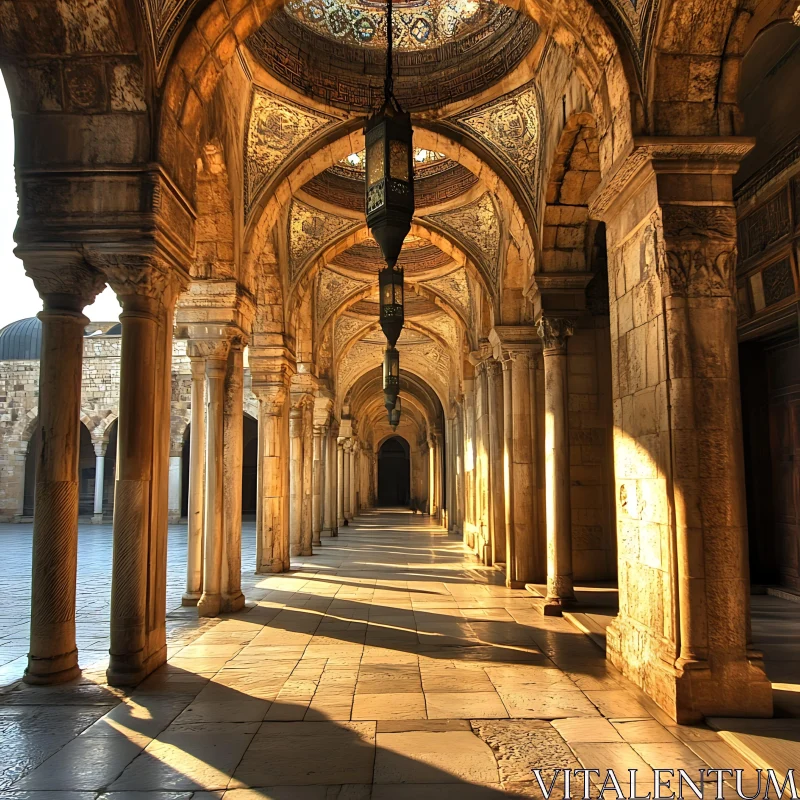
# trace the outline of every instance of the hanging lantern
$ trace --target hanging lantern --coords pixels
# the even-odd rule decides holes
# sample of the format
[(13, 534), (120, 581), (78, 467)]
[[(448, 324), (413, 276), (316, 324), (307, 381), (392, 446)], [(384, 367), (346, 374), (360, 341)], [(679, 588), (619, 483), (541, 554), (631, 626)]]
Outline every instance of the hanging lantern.
[(366, 157), (366, 222), (373, 236), (380, 246), (384, 258), (389, 268), (395, 268), (405, 237), (409, 233), (414, 210), (412, 126), (409, 113), (403, 111), (393, 94), (392, 21), (392, 0), (387, 1), (387, 69), (384, 88), (384, 103), (380, 110), (368, 119), (365, 129)]
[(403, 270), (396, 267), (384, 267), (379, 274), (380, 314), (380, 321), (381, 327), (391, 347), (395, 346), (402, 330), (404, 323), (404, 293)]
[[(399, 391), (399, 353), (395, 347), (387, 347), (384, 357), (383, 368), (383, 386), (385, 398), (385, 406), (389, 401), (389, 397), (395, 402)], [(394, 406), (394, 402), (392, 402), (392, 407)]]
[(395, 407), (389, 411), (389, 422), (393, 430), (396, 431), (400, 421), (402, 407), (401, 398), (397, 395)]

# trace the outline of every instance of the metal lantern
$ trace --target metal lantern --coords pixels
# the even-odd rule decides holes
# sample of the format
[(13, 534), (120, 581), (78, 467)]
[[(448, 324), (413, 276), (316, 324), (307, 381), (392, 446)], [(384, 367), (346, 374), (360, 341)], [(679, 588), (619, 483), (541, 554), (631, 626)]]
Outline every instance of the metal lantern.
[(414, 210), (412, 128), (410, 115), (403, 111), (393, 94), (393, 69), (392, 46), (393, 42), (392, 1), (387, 2), (387, 69), (384, 88), (384, 103), (380, 110), (368, 119), (365, 129), (366, 159), (365, 201), (367, 225), (381, 248), (384, 259), (390, 268), (395, 267), (405, 237), (409, 233)]
[(396, 430), (399, 424), (402, 410), (401, 398), (397, 395), (395, 407), (389, 411), (389, 422), (393, 430)]
[(385, 398), (388, 404), (389, 398), (396, 399), (399, 392), (399, 353), (395, 347), (387, 347), (384, 357), (383, 368), (383, 386)]
[(403, 272), (402, 268), (387, 266), (380, 271), (379, 276), (380, 311), (380, 321), (381, 327), (391, 347), (395, 346), (402, 330), (404, 323), (404, 291)]

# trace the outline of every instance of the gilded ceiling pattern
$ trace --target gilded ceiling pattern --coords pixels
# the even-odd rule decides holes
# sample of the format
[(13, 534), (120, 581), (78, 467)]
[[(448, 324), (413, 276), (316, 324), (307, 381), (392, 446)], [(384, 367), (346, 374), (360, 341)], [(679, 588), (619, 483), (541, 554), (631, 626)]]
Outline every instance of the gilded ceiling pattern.
[(283, 99), (261, 87), (255, 87), (252, 96), (245, 150), (244, 168), (245, 178), (245, 215), (249, 214), (255, 199), (277, 169), (307, 142), (324, 129), (337, 122), (336, 118), (320, 113)]
[(328, 245), (341, 233), (361, 225), (359, 221), (340, 217), (314, 208), (294, 198), (291, 204), (287, 223), (288, 231), (290, 278), (294, 281), (308, 257)]
[(486, 192), (478, 199), (456, 209), (429, 215), (423, 218), (451, 235), (465, 247), (485, 268), (494, 282), (497, 278), (500, 249), (500, 227), (493, 201), (490, 193)]
[(316, 305), (316, 321), (319, 329), (332, 311), (340, 306), (346, 298), (360, 289), (366, 288), (368, 283), (353, 279), (328, 269), (323, 269), (320, 273), (317, 286)]
[(534, 82), (500, 98), (454, 118), (455, 124), (475, 135), (517, 174), (531, 191), (531, 197), (536, 199), (539, 184), (538, 171), (541, 133), (540, 128), (540, 107), (538, 90)]
[(471, 316), (471, 309), (469, 285), (465, 269), (460, 268), (445, 276), (422, 282), (421, 286), (428, 287), (452, 304), (456, 309), (460, 310), (465, 318), (469, 320)]

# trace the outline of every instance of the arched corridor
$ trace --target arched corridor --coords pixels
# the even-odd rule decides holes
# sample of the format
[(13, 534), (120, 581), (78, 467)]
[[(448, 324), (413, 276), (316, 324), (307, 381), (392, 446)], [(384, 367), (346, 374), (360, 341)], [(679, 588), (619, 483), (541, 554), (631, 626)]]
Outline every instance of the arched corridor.
[[(0, 524), (18, 522), (30, 535), (0, 530), (30, 572), (0, 618), (0, 655), (23, 683), (11, 687), (8, 701), (88, 696), (109, 705), (46, 762), (0, 785), (0, 791), (232, 791), (224, 800), (251, 800), (246, 790), (299, 800), (287, 786), (312, 785), (307, 800), (395, 800), (413, 763), (423, 800), (443, 773), (474, 786), (464, 797), (535, 791), (530, 752), (570, 769), (613, 759), (647, 770), (729, 756), (697, 746), (721, 720), (800, 716), (790, 664), (800, 664), (793, 625), (776, 651), (772, 602), (800, 597), (800, 112), (790, 90), (800, 76), (800, 19), (796, 0), (395, 0), (82, 0), (0, 2), (0, 62), (13, 116), (18, 214), (12, 253), (42, 306), (0, 326)], [(112, 753), (85, 787), (78, 773), (96, 738)], [(466, 748), (458, 764), (423, 744), (439, 734)], [(93, 319), (95, 300), (110, 290), (120, 303), (120, 319)], [(303, 779), (286, 749), (315, 754)]]

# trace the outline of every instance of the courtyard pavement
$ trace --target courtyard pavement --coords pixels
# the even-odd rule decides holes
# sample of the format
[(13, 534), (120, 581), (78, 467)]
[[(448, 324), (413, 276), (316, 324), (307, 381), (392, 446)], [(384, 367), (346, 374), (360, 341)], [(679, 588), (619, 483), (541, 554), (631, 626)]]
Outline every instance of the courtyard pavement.
[[(653, 769), (746, 766), (719, 734), (705, 726), (677, 726), (605, 661), (599, 648), (564, 619), (542, 617), (531, 594), (501, 586), (496, 571), (480, 567), (465, 552), (459, 539), (409, 513), (368, 513), (285, 575), (247, 576), (248, 607), (235, 615), (200, 623), (189, 609), (170, 612), (170, 661), (133, 691), (114, 690), (103, 684), (100, 653), (107, 623), (110, 553), (110, 530), (101, 527), (81, 531), (80, 632), (85, 676), (73, 685), (44, 688), (15, 684), (0, 695), (0, 799), (5, 800), (313, 800), (489, 799), (512, 796), (542, 796), (531, 770), (541, 768), (548, 783), (555, 768), (615, 769), (622, 780), (635, 767), (644, 793), (653, 788)], [(4, 573), (4, 589), (12, 592), (3, 623), (22, 631), (27, 590)], [(170, 608), (178, 605), (182, 587), (181, 528), (174, 528), (170, 543)], [(24, 532), (3, 531), (24, 562)], [(252, 526), (245, 535), (245, 565), (252, 564)], [(599, 776), (592, 775), (592, 796), (597, 796)]]

